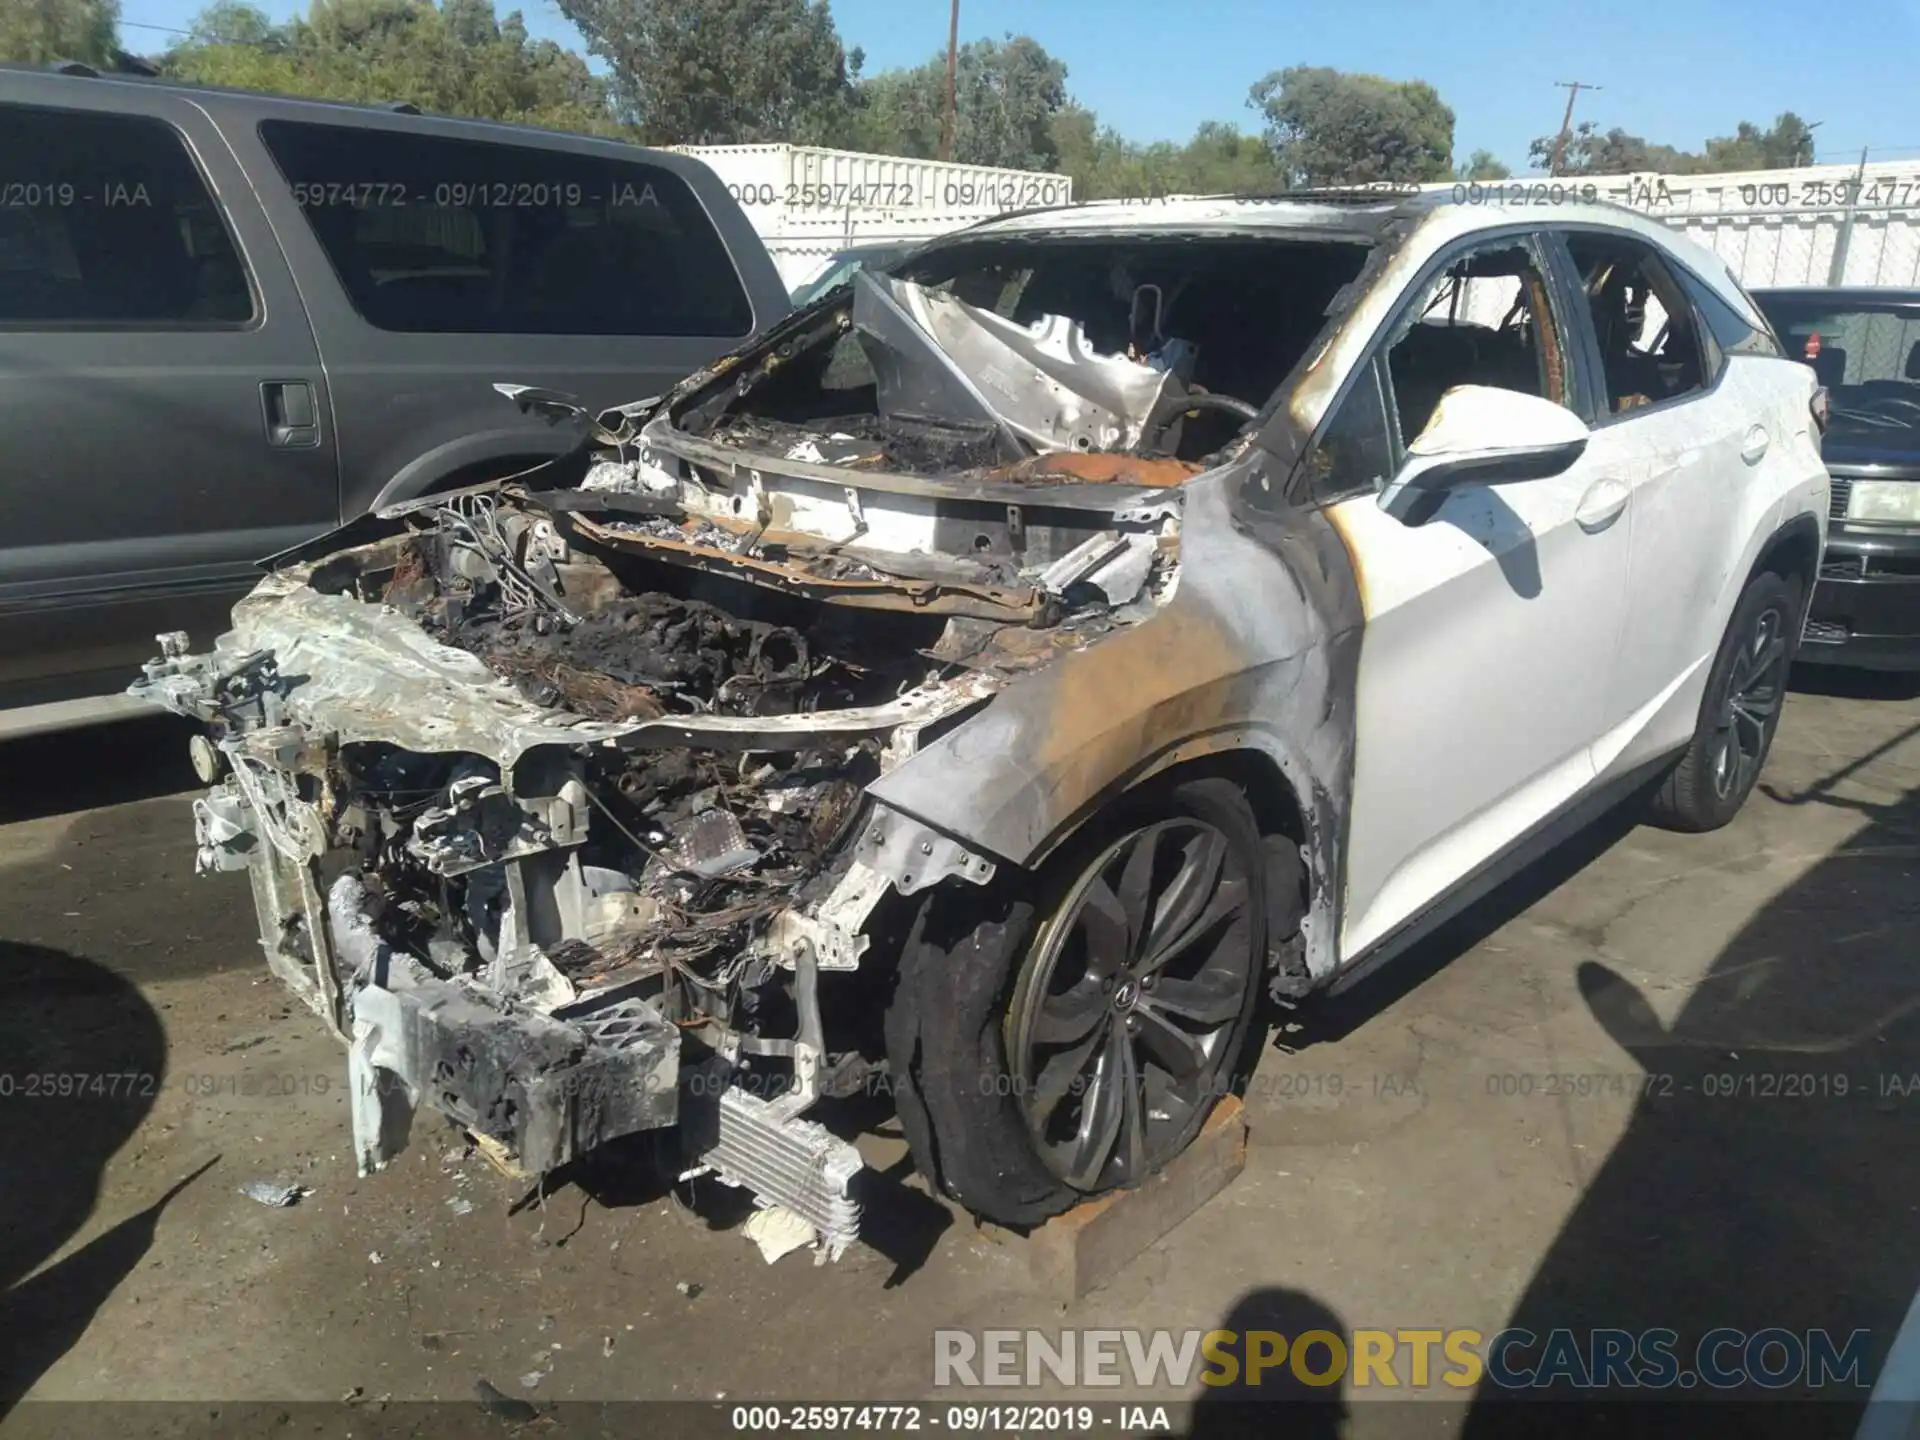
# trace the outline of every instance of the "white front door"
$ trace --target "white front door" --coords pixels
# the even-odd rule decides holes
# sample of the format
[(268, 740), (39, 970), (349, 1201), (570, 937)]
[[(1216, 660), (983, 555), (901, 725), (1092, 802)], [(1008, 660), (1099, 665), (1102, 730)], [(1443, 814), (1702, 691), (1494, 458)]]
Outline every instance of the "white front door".
[[(1385, 937), (1593, 782), (1592, 741), (1600, 728), (1624, 627), (1629, 569), (1628, 478), (1611, 459), (1587, 455), (1549, 478), (1459, 487), (1424, 525), (1405, 526), (1365, 493), (1329, 507), (1360, 575), (1366, 622), (1360, 649), (1352, 806), (1346, 852), (1341, 957), (1346, 962)], [(1438, 325), (1424, 297), (1414, 308), (1427, 319), (1397, 328), (1378, 379), (1401, 434), (1420, 429), (1448, 382), (1498, 385), (1565, 402), (1569, 362), (1533, 249), (1505, 240), (1481, 247), (1427, 284), (1470, 291), (1505, 279), (1506, 303), (1488, 327), (1464, 323), (1460, 317), (1490, 308), (1442, 294), (1453, 323)]]

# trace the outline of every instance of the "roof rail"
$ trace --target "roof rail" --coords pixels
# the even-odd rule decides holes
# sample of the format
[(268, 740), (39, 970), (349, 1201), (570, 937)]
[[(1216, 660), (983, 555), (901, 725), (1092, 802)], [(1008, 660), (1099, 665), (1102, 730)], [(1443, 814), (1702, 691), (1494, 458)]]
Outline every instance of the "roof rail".
[(1224, 197), (1252, 203), (1299, 202), (1321, 204), (1386, 205), (1416, 197), (1420, 192), (1416, 187), (1363, 182), (1347, 186), (1315, 186), (1259, 191), (1251, 190)]
[(48, 62), (44, 68), (52, 72), (83, 78), (101, 78), (103, 74), (108, 74), (146, 78), (160, 78), (162, 74), (160, 67), (145, 58), (117, 49), (111, 52), (111, 61), (104, 69), (91, 63), (74, 60), (58, 59)]

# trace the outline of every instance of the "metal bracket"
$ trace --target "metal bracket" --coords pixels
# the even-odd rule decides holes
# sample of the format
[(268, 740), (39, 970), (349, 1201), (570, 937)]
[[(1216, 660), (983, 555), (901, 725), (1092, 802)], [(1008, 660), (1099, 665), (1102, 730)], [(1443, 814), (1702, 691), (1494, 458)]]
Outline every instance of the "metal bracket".
[(967, 846), (892, 809), (876, 802), (853, 851), (857, 861), (889, 877), (901, 895), (912, 894), (954, 876), (978, 885), (986, 885), (996, 873), (996, 863)]

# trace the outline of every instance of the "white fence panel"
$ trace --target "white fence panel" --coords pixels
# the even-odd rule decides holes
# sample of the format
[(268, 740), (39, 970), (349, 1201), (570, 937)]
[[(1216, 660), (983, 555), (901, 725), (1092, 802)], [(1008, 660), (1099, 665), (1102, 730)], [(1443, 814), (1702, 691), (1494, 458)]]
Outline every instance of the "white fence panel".
[(915, 243), (1006, 211), (1072, 202), (1072, 180), (1064, 175), (789, 145), (671, 147), (709, 164), (741, 205), (790, 287), (812, 276), (832, 253), (862, 243)]

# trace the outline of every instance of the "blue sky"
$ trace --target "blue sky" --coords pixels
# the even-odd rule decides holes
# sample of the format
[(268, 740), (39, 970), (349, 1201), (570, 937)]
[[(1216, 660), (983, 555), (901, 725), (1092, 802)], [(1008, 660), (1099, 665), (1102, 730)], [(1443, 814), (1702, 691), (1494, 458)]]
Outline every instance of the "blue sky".
[[(1427, 80), (1456, 111), (1456, 157), (1485, 147), (1522, 172), (1529, 139), (1557, 129), (1567, 95), (1554, 82), (1582, 80), (1605, 88), (1580, 95), (1576, 116), (1689, 149), (1749, 118), (1764, 125), (1785, 108), (1816, 122), (1820, 162), (1855, 159), (1862, 145), (1875, 147), (1874, 160), (1920, 158), (1920, 103), (1915, 103), (1912, 59), (1920, 32), (1920, 0), (1855, 0), (1844, 8), (1822, 9), (1776, 0), (1671, 0), (1655, 5), (1406, 0), (1311, 6), (1222, 0), (1171, 6), (1156, 0), (961, 0), (961, 38), (1028, 33), (1069, 66), (1069, 91), (1133, 140), (1186, 139), (1201, 120), (1221, 119), (1258, 129), (1244, 101), (1248, 87), (1268, 71), (1299, 63)], [(833, 0), (842, 40), (866, 51), (868, 72), (924, 60), (945, 47), (947, 0)], [(182, 28), (203, 0), (123, 0), (123, 21)], [(580, 37), (550, 0), (531, 0), (521, 7), (531, 32), (584, 51)], [(128, 48), (150, 52), (165, 48), (166, 33), (126, 26)], [(304, 0), (265, 0), (275, 19), (305, 8)]]

